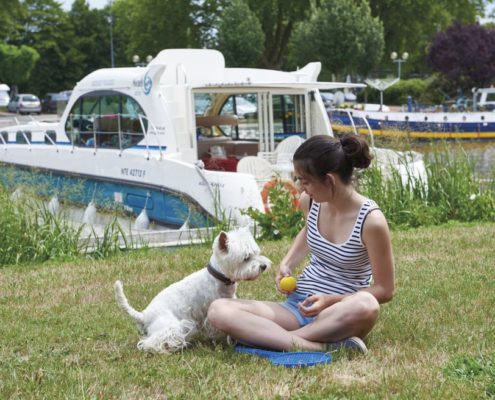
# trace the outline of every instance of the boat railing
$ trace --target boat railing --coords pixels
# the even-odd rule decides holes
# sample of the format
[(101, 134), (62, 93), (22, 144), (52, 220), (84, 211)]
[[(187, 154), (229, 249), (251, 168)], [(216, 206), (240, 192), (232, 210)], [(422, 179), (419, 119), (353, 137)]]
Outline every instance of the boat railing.
[(53, 140), (47, 132), (48, 131), (44, 131), (43, 133), (45, 141), (48, 140), (55, 148), (57, 152), (59, 151), (58, 147), (56, 143), (57, 142)]
[(26, 131), (22, 130), (24, 131), (19, 131), (22, 135), (24, 139), (26, 144), (28, 144), (28, 148), (30, 152), (31, 150), (31, 140), (29, 139), (27, 133), (26, 135)]
[[(145, 141), (146, 149), (148, 154), (147, 158), (149, 159), (150, 157), (150, 153), (148, 141), (148, 135), (150, 134), (150, 130), (149, 127), (153, 128), (152, 129), (153, 134), (155, 135), (159, 153), (160, 155), (160, 159), (161, 159), (163, 155), (162, 151), (162, 147), (159, 140), (159, 136), (156, 127), (152, 121), (144, 115), (140, 114), (138, 114), (139, 119), (141, 127), (145, 137)], [(148, 131), (146, 131), (144, 121), (146, 120), (148, 123)]]
[[(358, 135), (358, 133), (354, 119), (354, 118), (350, 109), (344, 108), (338, 108), (334, 110), (340, 112), (341, 112), (346, 114), (350, 120), (351, 124), (354, 134)], [(368, 133), (370, 137), (371, 147), (374, 148), (374, 137), (373, 132), (369, 123), (366, 117), (367, 116), (361, 116), (358, 118), (362, 119), (365, 124), (368, 131)]]
[[(73, 128), (68, 132), (72, 143), (72, 148), (79, 147), (93, 148), (95, 153), (102, 148), (108, 148), (119, 150), (119, 156), (121, 156), (124, 150), (132, 147), (143, 141), (146, 149), (146, 156), (148, 160), (151, 156), (151, 149), (157, 147), (161, 158), (163, 157), (163, 150), (156, 127), (151, 120), (144, 115), (140, 114), (133, 114), (113, 113), (111, 114), (72, 114), (69, 116), (68, 125)], [(152, 143), (149, 139), (149, 135), (155, 135), (156, 140)]]

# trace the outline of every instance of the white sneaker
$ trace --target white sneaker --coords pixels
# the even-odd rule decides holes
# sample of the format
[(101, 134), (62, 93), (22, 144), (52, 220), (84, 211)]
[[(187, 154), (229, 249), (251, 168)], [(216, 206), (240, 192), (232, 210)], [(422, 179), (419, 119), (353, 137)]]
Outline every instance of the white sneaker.
[(359, 337), (353, 336), (348, 338), (340, 340), (341, 341), (327, 343), (325, 347), (327, 352), (335, 351), (341, 348), (353, 349), (359, 351), (364, 354), (366, 354), (368, 350), (364, 342)]

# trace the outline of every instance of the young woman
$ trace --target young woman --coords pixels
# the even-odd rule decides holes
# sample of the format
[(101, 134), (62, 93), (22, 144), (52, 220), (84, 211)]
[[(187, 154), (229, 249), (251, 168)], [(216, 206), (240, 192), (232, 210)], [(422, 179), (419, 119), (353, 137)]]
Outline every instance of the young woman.
[[(208, 315), (210, 324), (241, 342), (252, 345), (286, 351), (294, 348), (312, 351), (327, 351), (340, 346), (350, 346), (366, 352), (366, 346), (362, 340), (370, 332), (377, 320), (379, 312), (379, 305), (392, 299), (394, 292), (394, 266), (390, 236), (386, 219), (375, 203), (355, 191), (351, 183), (354, 168), (367, 168), (372, 160), (366, 140), (358, 136), (349, 135), (340, 139), (324, 135), (308, 138), (296, 151), (293, 158), (296, 177), (302, 190), (301, 205), (306, 215), (306, 226), (300, 231), (280, 265), (276, 280), (278, 290), (288, 296), (286, 301), (281, 303), (236, 299), (218, 299), (211, 304)], [(296, 292), (286, 293), (280, 287), (280, 279), (291, 275), (309, 253), (310, 261), (298, 279)]]

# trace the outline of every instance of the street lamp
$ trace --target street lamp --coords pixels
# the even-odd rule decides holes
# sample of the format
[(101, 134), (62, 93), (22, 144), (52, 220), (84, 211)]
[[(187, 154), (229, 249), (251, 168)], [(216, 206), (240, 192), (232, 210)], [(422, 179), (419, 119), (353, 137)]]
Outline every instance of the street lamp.
[(407, 61), (409, 55), (407, 52), (403, 52), (401, 58), (398, 58), (398, 53), (394, 51), (390, 54), (390, 56), (391, 60), (396, 63), (398, 64), (398, 79), (400, 79), (401, 71), (401, 64)]
[(110, 12), (109, 17), (109, 23), (110, 43), (110, 53), (111, 67), (114, 68), (115, 66), (114, 50), (113, 35), (113, 16), (112, 12), (113, 6), (113, 0), (109, 0), (109, 8)]
[(140, 59), (139, 55), (135, 54), (132, 58), (132, 62), (134, 63), (136, 67), (144, 67), (146, 66), (152, 61), (153, 57), (154, 56), (150, 55), (147, 56), (145, 61), (141, 62)]

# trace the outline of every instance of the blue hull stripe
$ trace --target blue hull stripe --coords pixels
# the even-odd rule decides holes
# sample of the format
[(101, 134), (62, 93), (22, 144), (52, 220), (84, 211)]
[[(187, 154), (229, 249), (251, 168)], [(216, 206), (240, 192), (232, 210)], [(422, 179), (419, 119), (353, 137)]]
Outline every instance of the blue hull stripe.
[(1, 181), (8, 187), (28, 186), (36, 188), (36, 192), (43, 197), (49, 197), (57, 194), (61, 200), (85, 207), (93, 198), (98, 207), (109, 211), (119, 209), (129, 214), (137, 216), (145, 206), (150, 220), (172, 227), (181, 227), (187, 219), (190, 227), (206, 227), (213, 218), (192, 199), (187, 199), (183, 193), (177, 193), (160, 186), (92, 176), (73, 174), (62, 171), (41, 170), (37, 167), (35, 171), (28, 167), (15, 166), (11, 164), (0, 164), (2, 168)]

